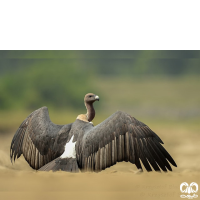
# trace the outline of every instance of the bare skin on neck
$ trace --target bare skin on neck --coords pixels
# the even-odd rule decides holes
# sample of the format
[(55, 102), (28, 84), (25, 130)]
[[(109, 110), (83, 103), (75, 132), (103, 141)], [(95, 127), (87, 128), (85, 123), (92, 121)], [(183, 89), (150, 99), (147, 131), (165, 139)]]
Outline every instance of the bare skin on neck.
[(90, 104), (86, 103), (85, 104), (87, 111), (86, 115), (88, 119), (89, 122), (93, 120), (95, 116), (95, 111), (93, 105), (93, 103)]
[(99, 97), (96, 95), (92, 93), (89, 93), (85, 95), (84, 100), (85, 105), (87, 110), (87, 113), (85, 114), (78, 115), (77, 119), (88, 122), (90, 122), (94, 119), (95, 115), (95, 111), (93, 105), (93, 103), (97, 100), (99, 100)]

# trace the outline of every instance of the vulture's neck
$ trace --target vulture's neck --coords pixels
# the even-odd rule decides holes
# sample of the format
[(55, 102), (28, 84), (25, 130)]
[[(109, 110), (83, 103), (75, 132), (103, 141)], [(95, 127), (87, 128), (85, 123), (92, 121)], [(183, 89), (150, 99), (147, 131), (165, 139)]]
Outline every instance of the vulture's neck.
[(85, 103), (85, 104), (87, 111), (86, 115), (89, 122), (93, 120), (95, 116), (95, 111), (92, 103), (88, 104), (90, 103)]

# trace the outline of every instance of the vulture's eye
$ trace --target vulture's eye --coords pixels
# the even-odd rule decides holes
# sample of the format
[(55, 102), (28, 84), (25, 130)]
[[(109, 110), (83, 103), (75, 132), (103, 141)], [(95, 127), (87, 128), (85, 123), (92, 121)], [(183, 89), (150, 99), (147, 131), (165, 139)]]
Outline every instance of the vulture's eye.
[(91, 98), (93, 96), (90, 95), (89, 97)]

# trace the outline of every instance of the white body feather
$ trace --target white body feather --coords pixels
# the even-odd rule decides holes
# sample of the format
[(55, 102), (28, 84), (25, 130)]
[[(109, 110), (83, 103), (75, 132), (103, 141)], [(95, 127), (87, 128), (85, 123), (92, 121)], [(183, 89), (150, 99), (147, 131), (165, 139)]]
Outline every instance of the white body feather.
[(65, 146), (65, 150), (64, 153), (59, 157), (64, 158), (76, 158), (76, 154), (75, 147), (76, 142), (72, 143), (74, 142), (72, 142), (74, 137), (73, 135), (72, 137), (68, 143), (67, 142)]

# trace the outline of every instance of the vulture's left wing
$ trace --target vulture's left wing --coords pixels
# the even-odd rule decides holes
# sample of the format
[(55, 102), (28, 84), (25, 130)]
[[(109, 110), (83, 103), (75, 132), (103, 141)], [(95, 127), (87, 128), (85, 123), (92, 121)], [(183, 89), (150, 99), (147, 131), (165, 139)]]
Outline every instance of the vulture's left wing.
[(15, 134), (11, 143), (10, 150), (10, 154), (11, 162), (17, 158), (19, 158), (22, 153), (26, 160), (33, 169), (38, 169), (51, 161), (61, 155), (64, 151), (64, 146), (67, 142), (69, 133), (71, 129), (72, 124), (62, 125), (57, 125), (51, 122), (48, 111), (47, 107), (42, 107), (29, 115), (22, 123)]
[(115, 164), (121, 161), (129, 161), (137, 166), (137, 168), (142, 168), (141, 166), (140, 159), (147, 171), (152, 171), (151, 165), (155, 171), (160, 171), (160, 167), (163, 171), (172, 170), (169, 161), (172, 165), (177, 166), (173, 159), (170, 155), (161, 144), (163, 144), (162, 140), (146, 125), (134, 118), (124, 112), (118, 111), (111, 116), (100, 124), (96, 126), (79, 138), (76, 145), (77, 160), (80, 169), (85, 170), (100, 171)]

